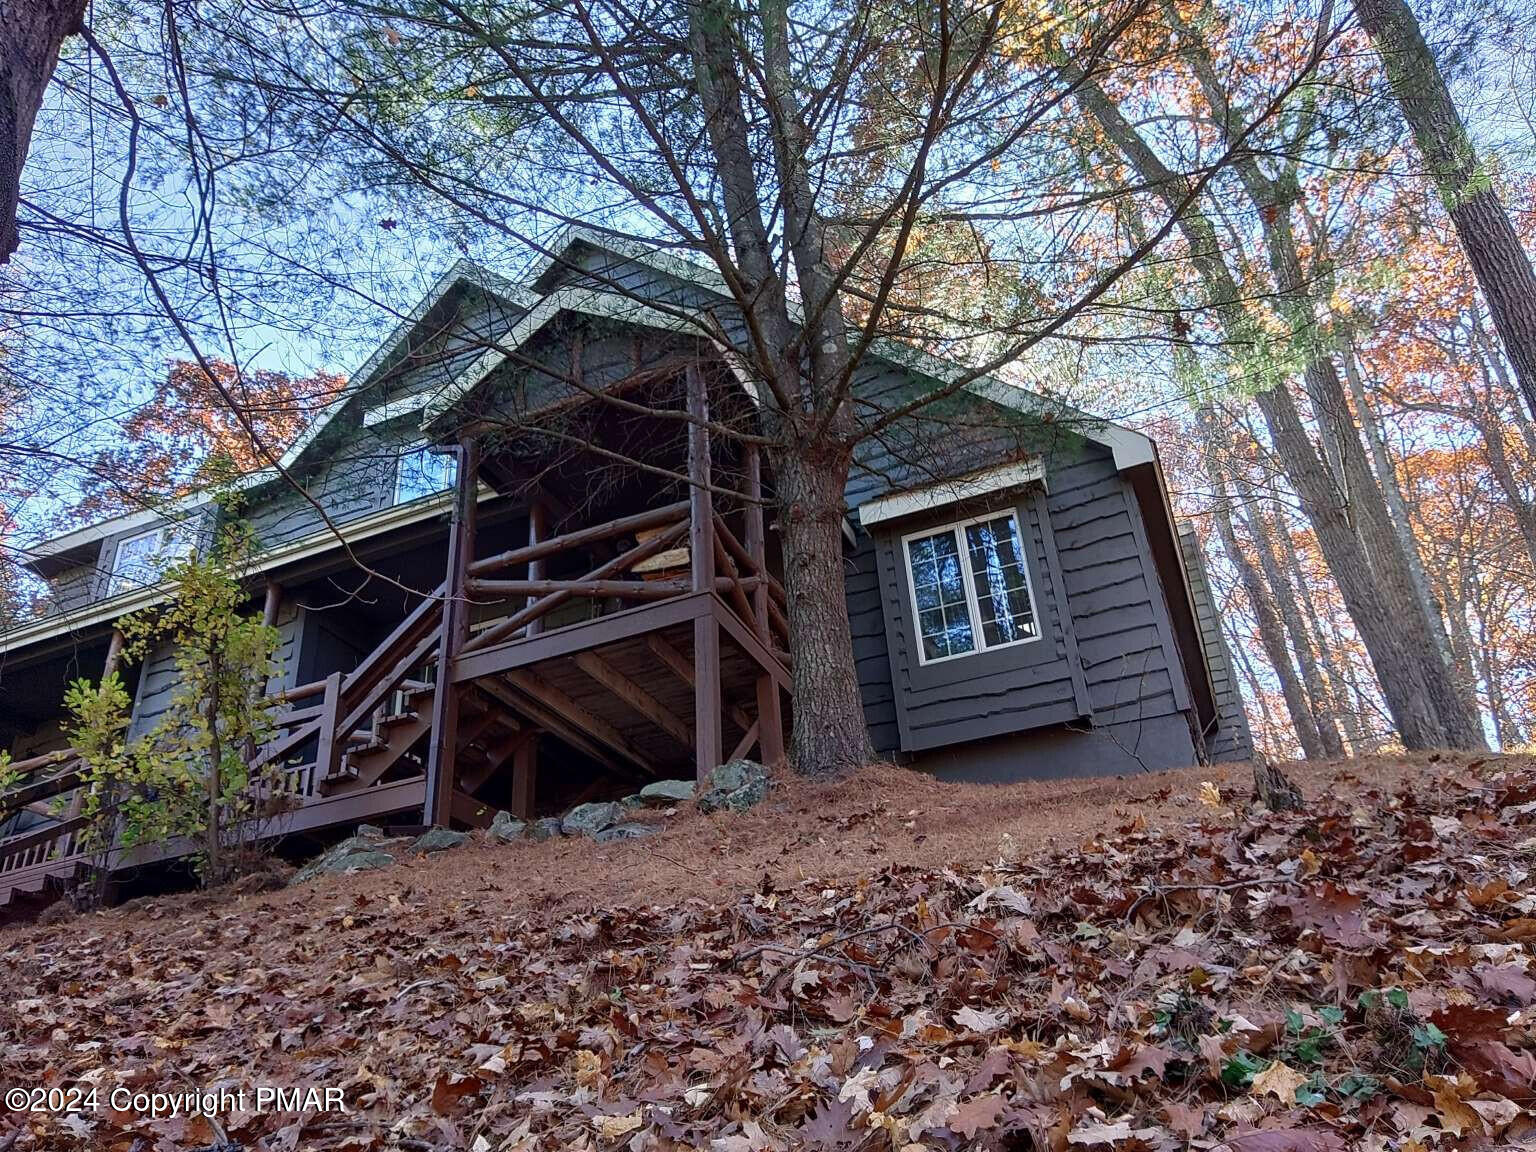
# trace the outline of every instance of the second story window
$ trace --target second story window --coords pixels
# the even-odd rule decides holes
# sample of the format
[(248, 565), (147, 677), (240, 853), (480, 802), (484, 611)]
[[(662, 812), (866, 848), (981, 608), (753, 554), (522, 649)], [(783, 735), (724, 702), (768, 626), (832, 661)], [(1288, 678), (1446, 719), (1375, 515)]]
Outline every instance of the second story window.
[(115, 551), (107, 595), (112, 596), (145, 588), (158, 582), (167, 568), (196, 551), (197, 531), (195, 523), (184, 521), (163, 524), (120, 540)]
[(452, 454), (433, 451), (429, 446), (423, 445), (401, 454), (398, 459), (393, 503), (400, 504), (443, 492), (453, 487), (456, 481), (456, 459)]

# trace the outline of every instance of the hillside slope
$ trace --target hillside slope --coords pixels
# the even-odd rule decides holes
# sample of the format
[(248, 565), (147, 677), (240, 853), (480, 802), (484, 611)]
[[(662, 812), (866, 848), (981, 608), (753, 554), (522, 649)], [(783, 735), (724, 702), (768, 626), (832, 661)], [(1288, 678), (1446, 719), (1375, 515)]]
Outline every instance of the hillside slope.
[[(1419, 759), (1298, 767), (1312, 810), (1296, 817), (1244, 812), (1246, 780), (1190, 771), (1114, 782), (951, 788), (885, 768), (833, 786), (787, 785), (763, 808), (741, 816), (674, 815), (656, 838), (609, 846), (570, 842), (477, 847), (258, 897), (170, 897), (0, 937), (6, 995), (0, 1013), (0, 1085), (97, 1092), (95, 1111), (0, 1115), (0, 1146), (21, 1149), (641, 1149), (1208, 1148), (1269, 1152), (1289, 1149), (1502, 1147), (1534, 1140), (1536, 944), (1536, 764), (1527, 758)], [(252, 1106), (202, 1117), (151, 1116), (131, 1092), (246, 1091)], [(316, 1089), (314, 1100), (254, 1102), (258, 1088)]]

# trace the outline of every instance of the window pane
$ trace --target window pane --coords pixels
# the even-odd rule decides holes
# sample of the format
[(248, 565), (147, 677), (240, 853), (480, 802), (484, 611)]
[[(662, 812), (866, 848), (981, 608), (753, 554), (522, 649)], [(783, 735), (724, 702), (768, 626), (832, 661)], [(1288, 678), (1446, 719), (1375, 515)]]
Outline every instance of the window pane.
[(908, 541), (909, 572), (918, 609), (918, 630), (924, 661), (974, 651), (975, 641), (967, 599), (957, 537), (951, 529), (944, 532)]
[(1011, 514), (968, 526), (966, 532), (971, 572), (975, 582), (984, 646), (991, 647), (1036, 636), (1036, 626), (1029, 604), (1027, 569), (1015, 517)]
[(168, 567), (196, 551), (197, 525), (190, 520), (161, 526), (120, 541), (115, 552), (108, 596), (149, 587), (157, 582)]
[(395, 503), (402, 503), (443, 492), (454, 485), (456, 477), (456, 459), (450, 454), (433, 452), (425, 446), (399, 456), (395, 495)]
[(116, 549), (108, 595), (113, 595), (145, 587), (154, 582), (155, 574), (153, 560), (159, 535), (159, 529), (119, 541)]

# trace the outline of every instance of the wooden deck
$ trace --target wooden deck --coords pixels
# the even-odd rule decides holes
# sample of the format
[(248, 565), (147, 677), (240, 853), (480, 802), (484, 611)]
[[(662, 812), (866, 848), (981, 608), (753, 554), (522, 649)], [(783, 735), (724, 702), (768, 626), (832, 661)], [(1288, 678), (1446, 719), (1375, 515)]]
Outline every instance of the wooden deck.
[[(252, 798), (257, 839), (274, 839), (408, 813), (413, 824), (486, 824), (491, 812), (475, 794), (494, 781), (517, 816), (535, 815), (541, 741), (562, 743), (610, 774), (613, 788), (663, 776), (705, 772), (749, 752), (770, 763), (783, 758), (784, 698), (790, 691), (786, 594), (767, 563), (762, 494), (756, 448), (745, 449), (746, 490), (735, 512), (740, 538), (715, 502), (703, 381), (689, 368), (688, 499), (549, 534), (550, 514), (537, 500), (529, 504), (527, 544), (477, 559), (474, 548), (480, 447), (472, 438), (461, 442), (445, 577), (355, 668), (285, 690), (275, 701), (278, 734), (249, 759), (262, 793)], [(0, 819), (25, 807), (40, 813), (59, 805), (64, 817), (0, 843), (0, 906), (58, 892), (92, 863), (112, 873), (191, 853), (195, 846), (177, 841), (131, 850), (81, 851), (77, 759), (68, 748), (27, 762), (21, 786), (0, 797)], [(592, 618), (556, 627), (566, 606), (584, 600), (592, 604)], [(684, 554), (683, 571), (652, 572), (646, 566), (664, 554)], [(264, 617), (275, 620), (283, 589), (268, 584)], [(549, 571), (586, 568), (579, 577), (551, 579)], [(115, 639), (106, 666), (110, 673), (122, 647)]]

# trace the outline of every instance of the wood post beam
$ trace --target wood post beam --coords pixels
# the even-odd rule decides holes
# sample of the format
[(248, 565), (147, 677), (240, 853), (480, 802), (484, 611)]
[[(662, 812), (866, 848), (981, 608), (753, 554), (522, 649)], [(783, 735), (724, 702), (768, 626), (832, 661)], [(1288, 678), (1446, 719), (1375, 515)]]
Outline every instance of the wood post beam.
[[(694, 687), (695, 681), (693, 666), (681, 652), (661, 635), (653, 633), (646, 638), (647, 645), (654, 655), (687, 685), (690, 689)], [(726, 701), (725, 711), (739, 728), (745, 730), (751, 726), (753, 720), (739, 705)]]
[(581, 580), (555, 580), (545, 579), (499, 580), (472, 579), (468, 583), (468, 590), (475, 595), (502, 598), (547, 596), (562, 592), (572, 597), (614, 598), (642, 600), (658, 600), (685, 593), (691, 589), (689, 584), (679, 580), (660, 580), (656, 581), (587, 579)]
[(600, 743), (588, 737), (551, 709), (515, 690), (511, 685), (495, 680), (486, 679), (477, 682), (478, 687), (501, 702), (506, 707), (554, 735), (600, 763), (611, 772), (623, 772), (622, 762)]
[[(541, 580), (545, 577), (547, 565), (543, 556), (530, 554), (545, 543), (548, 537), (547, 506), (543, 500), (535, 499), (529, 505), (528, 540), (527, 576), (529, 580)], [(527, 635), (534, 635), (542, 631), (543, 619), (535, 615), (526, 626)], [(532, 609), (538, 597), (530, 592), (525, 601), (524, 609)]]
[(522, 693), (562, 719), (570, 727), (611, 749), (649, 774), (655, 775), (654, 765), (614, 726), (596, 715), (562, 691), (547, 683), (535, 674), (518, 668), (503, 674), (505, 680)]
[(730, 754), (727, 758), (728, 761), (742, 758), (759, 740), (759, 734), (760, 728), (758, 722), (754, 721), (747, 729)]
[(687, 724), (676, 716), (643, 687), (611, 665), (595, 652), (588, 651), (574, 655), (573, 661), (583, 672), (642, 716), (649, 720), (686, 748), (692, 747), (692, 734)]
[(513, 774), (510, 804), (511, 814), (522, 820), (534, 819), (536, 798), (536, 781), (538, 762), (538, 750), (537, 733), (531, 733), (531, 738), (520, 744), (513, 753)]
[[(689, 417), (688, 461), (690, 488), (690, 551), (692, 586), (695, 592), (715, 590), (715, 519), (713, 511), (710, 448), (708, 427), (709, 408), (705, 382), (696, 362), (685, 367)], [(722, 761), (722, 737), (720, 651), (720, 626), (712, 612), (694, 619), (694, 737), (696, 776), (702, 782)]]
[(480, 448), (478, 440), (468, 436), (459, 441), (457, 473), (447, 553), (447, 573), (444, 586), (443, 615), (437, 662), (438, 680), (433, 699), (433, 719), (426, 779), (424, 824), (446, 826), (451, 821), (458, 731), (459, 693), (451, 673), (468, 633), (468, 606), (466, 602), (466, 584), (473, 551)]

